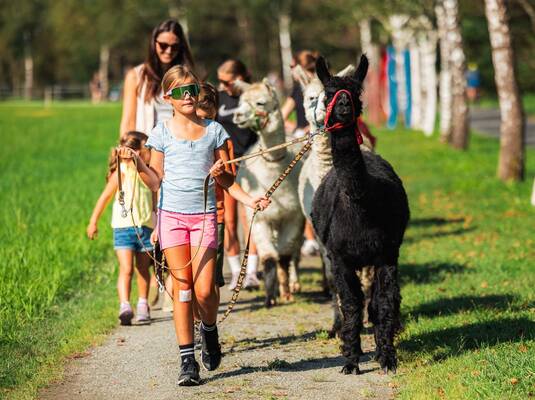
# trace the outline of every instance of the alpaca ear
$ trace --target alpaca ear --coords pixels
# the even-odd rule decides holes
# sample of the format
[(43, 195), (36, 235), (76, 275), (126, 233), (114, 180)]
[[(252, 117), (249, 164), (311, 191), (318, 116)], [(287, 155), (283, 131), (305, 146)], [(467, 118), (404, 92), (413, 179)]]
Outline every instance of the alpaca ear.
[(234, 81), (233, 86), (241, 93), (242, 93), (248, 89), (251, 85), (252, 84), (243, 81), (239, 79), (238, 79)]
[(331, 77), (326, 61), (322, 56), (319, 56), (317, 60), (316, 61), (316, 72), (318, 77), (323, 84), (325, 86), (327, 82)]
[(337, 73), (336, 76), (341, 77), (345, 77), (350, 76), (354, 74), (356, 70), (356, 67), (352, 64), (350, 64), (347, 66), (342, 70)]
[(358, 81), (362, 83), (364, 80), (368, 71), (369, 63), (367, 56), (365, 54), (361, 54), (360, 62), (356, 71), (354, 75), (354, 78)]
[(304, 91), (306, 87), (310, 82), (311, 81), (311, 77), (307, 74), (301, 66), (302, 65), (298, 65), (293, 68), (292, 69), (292, 75), (295, 80), (300, 84), (302, 91)]

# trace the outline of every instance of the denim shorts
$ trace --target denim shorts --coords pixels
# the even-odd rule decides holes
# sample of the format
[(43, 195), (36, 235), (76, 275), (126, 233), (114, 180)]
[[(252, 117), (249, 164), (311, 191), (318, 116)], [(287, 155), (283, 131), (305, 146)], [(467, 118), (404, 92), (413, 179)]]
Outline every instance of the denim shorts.
[[(140, 227), (113, 228), (114, 248), (116, 250), (125, 249), (137, 252), (149, 251), (153, 251), (153, 246), (150, 242), (150, 236), (152, 232), (152, 229), (145, 226)], [(141, 239), (141, 243), (136, 233), (136, 229)]]

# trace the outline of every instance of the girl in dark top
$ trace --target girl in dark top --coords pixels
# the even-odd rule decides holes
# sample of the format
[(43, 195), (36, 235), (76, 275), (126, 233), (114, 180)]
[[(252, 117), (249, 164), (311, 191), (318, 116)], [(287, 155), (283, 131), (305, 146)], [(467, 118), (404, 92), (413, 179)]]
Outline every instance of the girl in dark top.
[[(241, 157), (257, 140), (257, 134), (249, 129), (240, 128), (232, 121), (235, 110), (238, 106), (240, 94), (234, 85), (235, 80), (240, 80), (251, 83), (251, 76), (243, 62), (235, 59), (229, 59), (219, 66), (217, 73), (220, 84), (218, 116), (216, 120), (221, 123), (229, 135), (234, 146), (234, 157)], [(224, 207), (225, 211), (224, 217), (225, 221), (225, 249), (232, 274), (229, 290), (233, 290), (236, 286), (240, 270), (240, 246), (237, 234), (237, 224), (238, 216), (236, 200), (225, 193)], [(247, 274), (243, 286), (249, 288), (257, 288), (259, 284), (256, 274), (258, 259), (255, 244), (251, 243)], [(248, 228), (244, 212), (239, 213), (244, 226), (245, 235)]]

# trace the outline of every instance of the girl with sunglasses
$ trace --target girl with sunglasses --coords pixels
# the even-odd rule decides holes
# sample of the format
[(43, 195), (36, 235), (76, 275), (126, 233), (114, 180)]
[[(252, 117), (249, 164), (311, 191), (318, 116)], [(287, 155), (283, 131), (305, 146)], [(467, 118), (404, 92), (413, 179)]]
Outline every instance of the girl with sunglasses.
[[(173, 278), (173, 315), (181, 358), (181, 368), (178, 384), (182, 386), (191, 386), (200, 384), (199, 367), (195, 359), (193, 330), (194, 326), (192, 301), (196, 303), (200, 315), (201, 361), (207, 370), (215, 370), (222, 360), (216, 324), (218, 301), (215, 284), (217, 240), (216, 200), (214, 190), (215, 182), (232, 192), (234, 178), (229, 165), (223, 165), (229, 159), (226, 143), (229, 136), (222, 126), (217, 122), (199, 117), (196, 112), (199, 83), (195, 75), (186, 66), (173, 66), (164, 76), (162, 82), (165, 100), (173, 106), (174, 114), (169, 121), (157, 123), (145, 145), (151, 149), (150, 167), (140, 162), (136, 163), (141, 179), (155, 192), (160, 191), (158, 222), (157, 226), (160, 245), (163, 250)], [(264, 209), (270, 201), (263, 197), (254, 198), (243, 192), (237, 198), (252, 207)], [(211, 174), (205, 205), (204, 201), (204, 180), (207, 174)], [(120, 148), (120, 156), (138, 156), (126, 148)]]

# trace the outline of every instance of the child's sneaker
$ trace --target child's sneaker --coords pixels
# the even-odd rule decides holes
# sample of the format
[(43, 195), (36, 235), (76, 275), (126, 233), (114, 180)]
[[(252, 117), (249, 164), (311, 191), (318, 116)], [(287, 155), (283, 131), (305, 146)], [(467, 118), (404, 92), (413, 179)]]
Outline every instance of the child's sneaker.
[(127, 326), (132, 324), (132, 320), (134, 316), (133, 311), (129, 303), (121, 303), (120, 307), (119, 316), (120, 324), (124, 326)]
[(202, 345), (201, 356), (201, 361), (203, 366), (209, 371), (217, 369), (220, 365), (222, 356), (220, 344), (219, 344), (217, 327), (215, 324), (211, 326), (207, 327), (201, 322), (199, 332), (200, 330), (201, 341)]
[(150, 310), (148, 305), (147, 302), (138, 302), (137, 307), (136, 317), (136, 321), (141, 324), (150, 324), (151, 321), (150, 316)]
[(196, 361), (194, 355), (187, 357), (185, 357), (181, 365), (181, 368), (177, 384), (180, 386), (195, 386), (199, 385), (200, 381), (199, 370), (199, 365)]

